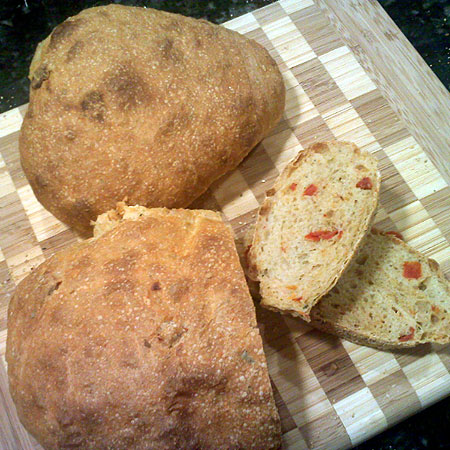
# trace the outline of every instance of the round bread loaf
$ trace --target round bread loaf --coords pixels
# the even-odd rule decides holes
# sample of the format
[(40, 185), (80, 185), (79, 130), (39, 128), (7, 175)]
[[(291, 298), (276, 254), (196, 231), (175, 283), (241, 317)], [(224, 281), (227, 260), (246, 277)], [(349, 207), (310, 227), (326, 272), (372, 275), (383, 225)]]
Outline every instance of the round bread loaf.
[(207, 22), (151, 9), (111, 5), (85, 10), (56, 27), (48, 38), (38, 45), (30, 70), (30, 104), (23, 123), (20, 139), (20, 151), (22, 167), (38, 200), (58, 218), (84, 234), (92, 233), (90, 221), (115, 206), (116, 202), (127, 199), (128, 203), (148, 206), (185, 207), (206, 190), (213, 181), (237, 165), (280, 119), (284, 108), (284, 85), (277, 65), (262, 46), (238, 33)]
[(280, 423), (271, 388), (254, 309), (236, 251), (231, 230), (222, 221), (219, 214), (209, 211), (123, 208), (99, 218), (95, 237), (55, 254), (20, 283), (9, 305), (6, 355), (10, 389), (20, 420), (45, 448), (51, 450), (71, 449), (90, 450), (277, 449), (280, 444)]

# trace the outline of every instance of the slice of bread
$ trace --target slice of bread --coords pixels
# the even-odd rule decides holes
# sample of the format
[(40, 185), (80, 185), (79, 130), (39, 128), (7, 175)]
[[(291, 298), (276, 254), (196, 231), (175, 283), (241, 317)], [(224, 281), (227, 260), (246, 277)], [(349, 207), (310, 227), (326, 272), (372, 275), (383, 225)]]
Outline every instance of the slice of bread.
[(336, 285), (311, 311), (311, 324), (323, 330), (340, 336), (357, 343), (383, 349), (409, 347), (428, 342), (443, 344), (450, 342), (450, 287), (436, 261), (429, 259), (409, 246), (398, 238), (373, 229), (368, 235), (361, 249)]
[(251, 247), (248, 252), (249, 278), (259, 282), (263, 306), (310, 320), (309, 313), (314, 304), (333, 287), (350, 261), (370, 226), (378, 201), (380, 181), (376, 158), (367, 152), (363, 152), (351, 143), (332, 141), (315, 144), (301, 152), (298, 156), (286, 166), (273, 187), (269, 190), (260, 210)]

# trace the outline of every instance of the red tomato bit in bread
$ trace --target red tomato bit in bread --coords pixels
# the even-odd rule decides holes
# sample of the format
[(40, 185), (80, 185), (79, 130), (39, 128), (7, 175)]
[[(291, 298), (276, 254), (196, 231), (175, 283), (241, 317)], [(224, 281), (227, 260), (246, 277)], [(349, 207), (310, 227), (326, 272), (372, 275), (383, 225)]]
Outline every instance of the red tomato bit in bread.
[(301, 297), (292, 298), (292, 301), (299, 302), (303, 301), (302, 300), (302, 297), (300, 296)]
[(388, 235), (392, 235), (398, 238), (399, 239), (404, 240), (404, 239), (401, 233), (394, 231), (389, 231), (384, 234)]
[(293, 191), (295, 191), (297, 187), (297, 183), (293, 183), (288, 187)]
[(310, 184), (304, 191), (303, 195), (309, 196), (313, 196), (317, 191), (318, 189), (316, 185), (314, 184)]
[(431, 308), (432, 311), (438, 313), (440, 310), (438, 306), (434, 305), (432, 305)]
[(373, 187), (371, 179), (368, 177), (364, 177), (356, 184), (356, 188), (357, 187), (364, 190), (369, 190)]
[(411, 326), (409, 330), (410, 332), (410, 333), (399, 337), (399, 341), (401, 342), (405, 342), (413, 339), (414, 337), (415, 329), (412, 327)]
[(318, 230), (319, 231), (314, 231), (305, 236), (305, 239), (311, 241), (317, 242), (323, 239), (327, 240), (332, 238), (337, 235), (339, 239), (342, 235), (342, 231), (338, 231)]
[(403, 276), (408, 279), (417, 279), (421, 277), (422, 276), (422, 272), (421, 263), (417, 261), (409, 262), (408, 261), (403, 263)]

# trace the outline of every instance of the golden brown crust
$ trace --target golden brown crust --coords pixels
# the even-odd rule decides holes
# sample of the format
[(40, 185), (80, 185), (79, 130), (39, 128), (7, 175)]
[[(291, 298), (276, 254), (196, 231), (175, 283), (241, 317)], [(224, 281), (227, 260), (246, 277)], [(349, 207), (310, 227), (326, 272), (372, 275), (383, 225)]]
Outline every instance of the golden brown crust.
[(7, 360), (10, 388), (21, 421), (46, 449), (76, 448), (83, 449), (172, 449), (243, 448), (272, 449), (280, 446), (280, 424), (273, 398), (260, 336), (257, 329), (254, 309), (236, 252), (231, 231), (214, 212), (154, 209), (149, 216), (121, 222), (97, 238), (91, 239), (56, 254), (33, 271), (18, 287), (10, 303), (8, 318)]
[(38, 48), (30, 70), (32, 84), (29, 109), (24, 121), (20, 141), (21, 162), (28, 179), (39, 201), (58, 218), (86, 234), (91, 232), (90, 221), (127, 197), (128, 203), (149, 206), (184, 207), (205, 191), (214, 180), (238, 165), (245, 155), (262, 139), (281, 117), (284, 107), (285, 87), (276, 64), (263, 47), (233, 31), (206, 22), (150, 9), (111, 5), (86, 10), (58, 26)]

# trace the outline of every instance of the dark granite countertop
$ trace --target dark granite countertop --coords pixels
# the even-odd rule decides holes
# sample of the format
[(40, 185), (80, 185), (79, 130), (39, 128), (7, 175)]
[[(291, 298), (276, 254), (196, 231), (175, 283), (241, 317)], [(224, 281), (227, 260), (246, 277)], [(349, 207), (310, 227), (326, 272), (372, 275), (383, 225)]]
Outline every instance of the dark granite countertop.
[[(87, 7), (111, 3), (111, 0), (81, 0), (77, 1), (55, 0), (0, 0), (0, 113), (28, 102), (28, 86), (27, 73), (36, 44), (45, 38), (57, 24)], [(450, 0), (379, 0), (382, 5), (448, 89), (450, 85)], [(209, 20), (216, 23), (222, 23), (228, 20), (271, 3), (274, 0), (213, 0), (209, 1), (189, 0), (182, 1), (158, 0), (115, 0), (115, 2), (129, 5), (153, 7)]]
[[(87, 7), (110, 3), (112, 1), (82, 0), (74, 2), (63, 0), (0, 0), (0, 113), (28, 102), (28, 87), (27, 72), (35, 48), (38, 42), (45, 38), (59, 22)], [(450, 0), (378, 0), (448, 89), (450, 85)], [(358, 450), (380, 449), (387, 450), (400, 450), (443, 449), (450, 448), (449, 432), (450, 424), (450, 397), (414, 416), (357, 447)], [(142, 0), (124, 0), (115, 2), (131, 5), (154, 7), (220, 23), (271, 3), (273, 0), (213, 0), (209, 1), (189, 0), (182, 1)]]

